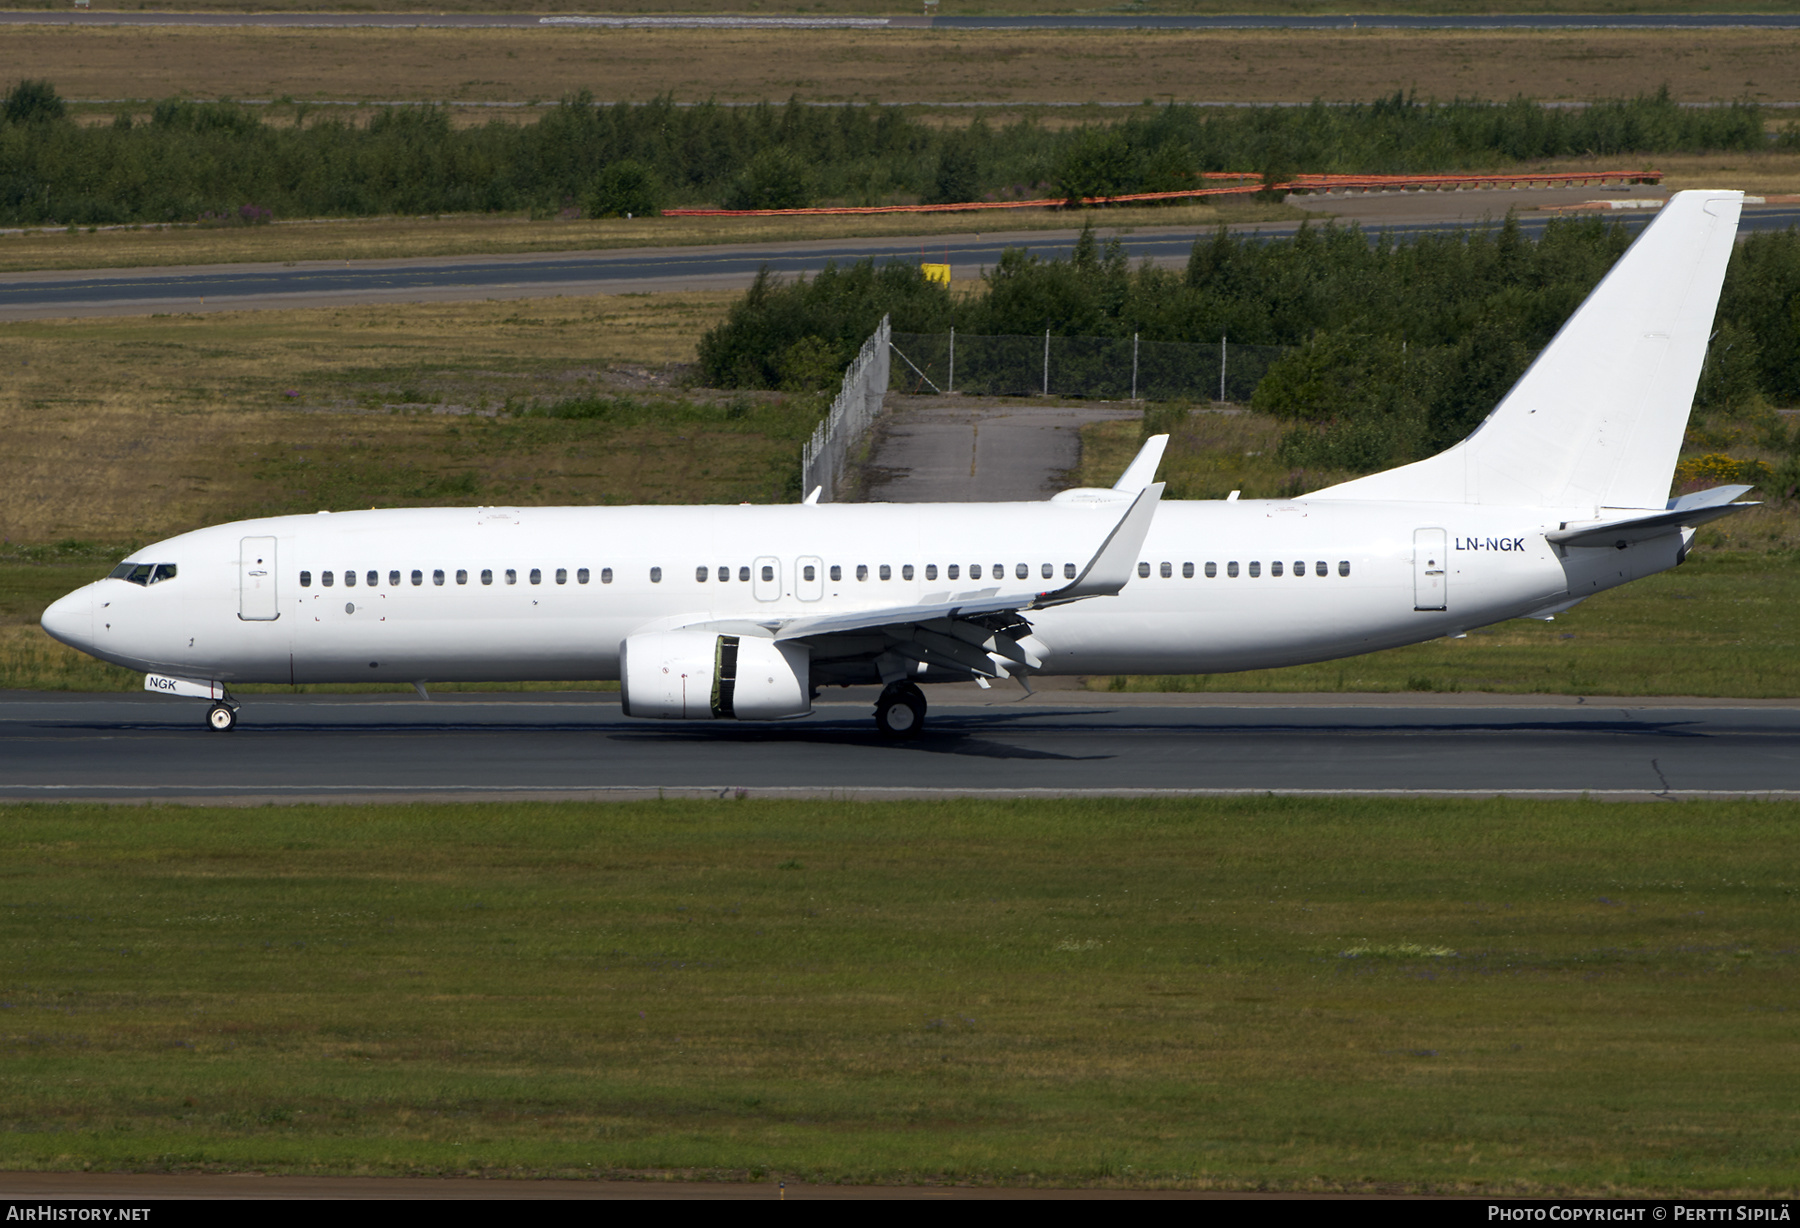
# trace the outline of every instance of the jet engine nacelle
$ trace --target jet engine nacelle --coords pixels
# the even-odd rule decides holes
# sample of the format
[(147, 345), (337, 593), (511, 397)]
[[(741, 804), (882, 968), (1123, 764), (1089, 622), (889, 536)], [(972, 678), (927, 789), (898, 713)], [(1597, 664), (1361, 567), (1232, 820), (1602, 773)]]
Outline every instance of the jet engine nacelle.
[(699, 720), (710, 719), (773, 720), (807, 715), (811, 710), (810, 653), (806, 646), (755, 637), (743, 637), (698, 631), (676, 631), (633, 635), (621, 644), (620, 672), (624, 714), (634, 717)]

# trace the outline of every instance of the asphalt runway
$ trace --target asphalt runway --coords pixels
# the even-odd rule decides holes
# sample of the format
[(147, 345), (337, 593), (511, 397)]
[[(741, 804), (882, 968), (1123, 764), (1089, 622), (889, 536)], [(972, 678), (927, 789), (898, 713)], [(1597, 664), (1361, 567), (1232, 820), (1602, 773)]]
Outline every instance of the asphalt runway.
[[(1024, 247), (1040, 257), (1068, 257), (1078, 232), (1069, 230), (667, 248), (475, 257), (231, 265), (82, 272), (30, 272), (0, 276), (0, 320), (177, 311), (234, 310), (370, 303), (743, 288), (765, 267), (785, 277), (817, 274), (829, 262), (848, 263), (863, 259), (948, 260), (957, 279), (971, 278), (996, 264), (1007, 247)], [(1368, 230), (1402, 238), (1461, 229), (1479, 220), (1465, 215), (1476, 208), (1500, 217), (1514, 201), (1512, 192), (1445, 193), (1465, 214), (1450, 219), (1399, 219), (1381, 223), (1350, 215)], [(1184, 266), (1195, 241), (1209, 229), (1145, 228), (1117, 236), (1130, 260)], [(1800, 207), (1746, 209), (1740, 230), (1782, 229), (1800, 222)], [(1299, 222), (1233, 227), (1235, 232), (1277, 237), (1292, 235)], [(1521, 214), (1518, 224), (1526, 235), (1540, 234), (1550, 217)], [(1620, 213), (1614, 218), (1637, 230), (1654, 213)], [(1376, 207), (1380, 199), (1373, 197), (1338, 204)]]
[(650, 722), (624, 718), (613, 694), (464, 694), (425, 701), (391, 696), (246, 696), (237, 732), (217, 735), (202, 727), (204, 704), (155, 696), (56, 696), (13, 693), (0, 698), (0, 798), (205, 801), (595, 798), (732, 795), (867, 798), (986, 796), (1306, 794), (1667, 798), (1712, 796), (1800, 797), (1800, 706), (1682, 704), (1678, 701), (1479, 700), (1451, 703), (1270, 696), (1211, 703), (1192, 697), (1049, 691), (1025, 700), (1017, 689), (948, 688), (934, 699), (926, 733), (913, 741), (885, 741), (873, 728), (868, 695), (828, 692), (812, 718), (772, 724)]
[(1334, 30), (1355, 29), (1454, 30), (1800, 28), (1800, 14), (1712, 14), (1286, 15), (1133, 15), (873, 17), (780, 17), (676, 15), (649, 16), (398, 13), (241, 13), (84, 11), (0, 11), (0, 24), (334, 28), (682, 28), (816, 28), (997, 30), (1016, 29), (1157, 29), (1198, 31), (1252, 29)]

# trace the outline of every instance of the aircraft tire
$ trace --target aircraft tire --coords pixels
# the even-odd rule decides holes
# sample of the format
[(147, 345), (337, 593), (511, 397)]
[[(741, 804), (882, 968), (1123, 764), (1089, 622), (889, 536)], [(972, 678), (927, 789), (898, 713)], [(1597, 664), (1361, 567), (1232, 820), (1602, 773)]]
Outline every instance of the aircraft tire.
[(216, 732), (229, 732), (236, 728), (237, 720), (237, 713), (235, 708), (225, 704), (215, 704), (209, 711), (207, 715), (207, 724), (210, 729)]
[(876, 704), (874, 715), (877, 726), (883, 735), (893, 738), (915, 738), (923, 729), (927, 705), (924, 697), (917, 687), (910, 684), (903, 684), (885, 689)]

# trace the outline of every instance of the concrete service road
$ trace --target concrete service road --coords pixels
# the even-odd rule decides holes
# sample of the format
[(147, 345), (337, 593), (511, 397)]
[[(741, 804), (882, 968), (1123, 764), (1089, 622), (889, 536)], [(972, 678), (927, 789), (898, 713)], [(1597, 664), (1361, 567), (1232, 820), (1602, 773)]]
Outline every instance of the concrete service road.
[(1595, 701), (1445, 697), (1452, 702), (1254, 695), (1210, 704), (1203, 697), (1107, 695), (1062, 690), (1019, 701), (1016, 688), (947, 688), (935, 697), (926, 734), (913, 742), (889, 742), (877, 735), (862, 695), (833, 691), (811, 719), (771, 724), (637, 722), (621, 716), (615, 695), (447, 695), (428, 702), (391, 696), (254, 696), (246, 699), (237, 732), (217, 735), (202, 727), (203, 704), (154, 696), (49, 696), (14, 692), (0, 698), (0, 799), (312, 800), (602, 798), (726, 794), (868, 797), (1272, 792), (1651, 797), (1800, 795), (1800, 706), (1753, 706), (1747, 702)]
[[(370, 303), (522, 298), (586, 294), (744, 288), (764, 266), (785, 277), (817, 274), (829, 262), (947, 259), (957, 279), (971, 278), (997, 263), (1006, 248), (1024, 248), (1041, 257), (1068, 257), (1079, 231), (1072, 229), (540, 254), (170, 267), (114, 270), (25, 272), (0, 275), (0, 320), (102, 315), (282, 308)], [(1452, 231), (1496, 218), (1546, 195), (1505, 192), (1448, 192), (1391, 198), (1378, 195), (1320, 199), (1320, 212), (1401, 238)], [(1143, 228), (1116, 235), (1130, 259), (1175, 267), (1185, 265), (1195, 241), (1211, 231), (1190, 226)], [(1800, 208), (1746, 209), (1740, 230), (1783, 229), (1800, 221)], [(1234, 226), (1232, 231), (1276, 238), (1293, 235), (1300, 222)], [(1536, 213), (1517, 219), (1526, 235), (1540, 234), (1550, 216)], [(1648, 211), (1610, 215), (1634, 229), (1641, 228), (1655, 213)]]

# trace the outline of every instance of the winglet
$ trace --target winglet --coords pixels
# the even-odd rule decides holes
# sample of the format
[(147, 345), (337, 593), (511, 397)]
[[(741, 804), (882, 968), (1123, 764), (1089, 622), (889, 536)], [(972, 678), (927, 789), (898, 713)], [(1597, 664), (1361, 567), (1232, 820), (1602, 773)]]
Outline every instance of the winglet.
[(822, 486), (815, 486), (811, 492), (804, 498), (803, 505), (817, 505), (822, 494)]
[(1169, 439), (1169, 434), (1158, 434), (1146, 440), (1139, 452), (1113, 486), (1114, 490), (1125, 492), (1138, 492), (1148, 486), (1154, 479)]
[[(1129, 580), (1164, 488), (1164, 483), (1154, 483), (1144, 487), (1079, 576), (1067, 586), (1041, 595), (1033, 604), (1038, 607), (1059, 604), (1088, 597), (1117, 595)], [(1167, 441), (1165, 436), (1152, 441), (1160, 449), (1160, 440)]]

